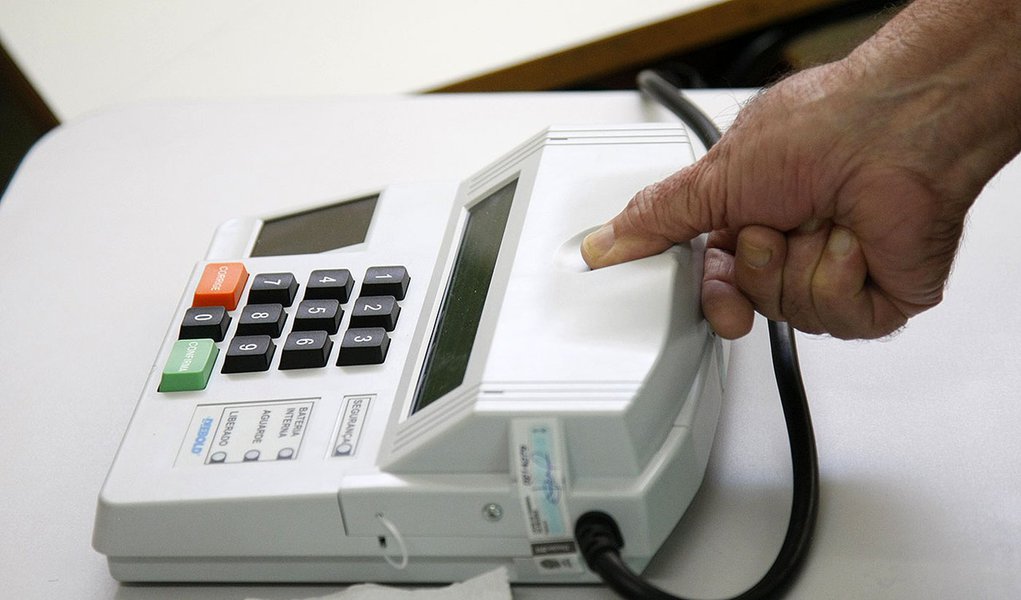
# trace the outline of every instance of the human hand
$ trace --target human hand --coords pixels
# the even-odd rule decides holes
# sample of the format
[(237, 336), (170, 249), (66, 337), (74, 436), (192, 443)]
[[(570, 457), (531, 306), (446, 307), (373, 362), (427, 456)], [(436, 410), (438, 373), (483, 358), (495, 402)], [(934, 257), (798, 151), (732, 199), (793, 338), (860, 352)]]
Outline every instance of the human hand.
[(946, 64), (929, 80), (918, 78), (916, 61), (893, 62), (873, 46), (882, 39), (841, 61), (809, 70), (782, 81), (752, 101), (716, 146), (702, 160), (637, 193), (619, 215), (583, 241), (582, 252), (587, 264), (596, 268), (650, 255), (708, 232), (701, 300), (706, 317), (721, 336), (736, 339), (751, 330), (753, 311), (811, 333), (827, 333), (842, 338), (877, 338), (895, 331), (911, 317), (939, 303), (963, 229), (965, 214), (986, 181), (1016, 152), (1021, 140), (1017, 127), (1003, 129), (1003, 114), (992, 120), (983, 102), (961, 95), (961, 81), (950, 76), (974, 78), (974, 64)]

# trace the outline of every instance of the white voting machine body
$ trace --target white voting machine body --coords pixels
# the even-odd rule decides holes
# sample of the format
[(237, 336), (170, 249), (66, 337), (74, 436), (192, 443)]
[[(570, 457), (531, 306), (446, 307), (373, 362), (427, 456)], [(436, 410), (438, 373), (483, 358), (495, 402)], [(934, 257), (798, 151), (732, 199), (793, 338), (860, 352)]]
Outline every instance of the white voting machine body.
[(514, 582), (574, 583), (598, 580), (583, 563), (572, 534), (578, 516), (596, 510), (612, 515), (628, 540), (623, 557), (637, 569), (646, 565), (684, 512), (701, 482), (719, 413), (726, 351), (702, 317), (698, 303), (703, 253), (699, 241), (627, 264), (590, 272), (580, 259), (579, 244), (586, 233), (615, 214), (639, 188), (695, 160), (683, 126), (653, 124), (594, 128), (552, 128), (527, 141), (464, 182), (395, 185), (376, 193), (269, 219), (243, 218), (223, 224), (187, 286), (98, 501), (94, 546), (107, 556), (113, 577), (126, 581), (455, 581), (504, 565)]

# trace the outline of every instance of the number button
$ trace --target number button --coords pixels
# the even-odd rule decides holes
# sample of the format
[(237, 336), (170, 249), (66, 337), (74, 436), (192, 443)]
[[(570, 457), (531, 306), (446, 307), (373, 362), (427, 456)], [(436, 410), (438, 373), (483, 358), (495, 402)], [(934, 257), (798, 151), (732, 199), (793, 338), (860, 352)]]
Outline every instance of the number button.
[(410, 281), (410, 277), (405, 266), (375, 266), (367, 269), (362, 287), (361, 294), (365, 296), (392, 296), (397, 300), (404, 300)]
[(350, 326), (358, 328), (371, 327), (380, 327), (388, 331), (393, 331), (400, 313), (400, 308), (394, 296), (364, 296), (357, 299), (353, 306)]
[(222, 373), (236, 373), (264, 371), (268, 370), (276, 347), (269, 335), (253, 335), (251, 336), (237, 336), (232, 339), (226, 353)]
[(283, 348), (279, 368), (283, 370), (294, 369), (324, 367), (327, 363), (333, 344), (326, 331), (303, 331), (290, 333), (286, 339)]
[(286, 314), (281, 304), (248, 304), (242, 310), (238, 322), (237, 335), (247, 336), (258, 335), (267, 335), (273, 338), (279, 337), (282, 332), (286, 318)]
[(289, 273), (269, 273), (267, 274), (257, 274), (253, 278), (248, 297), (248, 302), (254, 304), (279, 304), (285, 307), (291, 306), (297, 294), (298, 284), (293, 274)]
[(221, 306), (197, 307), (189, 308), (186, 312), (179, 331), (179, 339), (195, 339), (208, 338), (218, 342), (223, 341), (231, 319), (225, 308)]
[(343, 313), (339, 300), (334, 299), (324, 299), (320, 300), (304, 300), (298, 304), (292, 331), (308, 331), (321, 330), (333, 335), (337, 333)]
[(385, 329), (378, 327), (372, 328), (353, 328), (346, 331), (342, 341), (337, 366), (343, 366), (379, 364), (384, 362), (390, 343), (390, 339)]
[(349, 300), (354, 284), (354, 280), (349, 270), (345, 269), (337, 269), (335, 270), (316, 270), (311, 273), (306, 288), (305, 299), (335, 299), (344, 304)]

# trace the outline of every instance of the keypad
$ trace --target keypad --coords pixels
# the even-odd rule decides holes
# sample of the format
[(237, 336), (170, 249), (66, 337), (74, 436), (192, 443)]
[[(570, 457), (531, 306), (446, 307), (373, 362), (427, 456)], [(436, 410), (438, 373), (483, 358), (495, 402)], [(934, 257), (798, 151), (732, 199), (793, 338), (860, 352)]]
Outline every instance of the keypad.
[[(201, 391), (207, 387), (219, 354), (224, 354), (220, 372), (227, 374), (264, 372), (273, 368), (277, 345), (281, 346), (277, 368), (281, 370), (326, 368), (337, 345), (335, 365), (346, 368), (385, 363), (391, 340), (389, 333), (397, 328), (403, 300), (411, 282), (406, 267), (393, 265), (367, 268), (360, 287), (350, 270), (342, 268), (313, 270), (308, 276), (303, 289), (293, 272), (249, 273), (244, 263), (237, 262), (206, 264), (195, 290), (191, 308), (187, 309), (179, 327), (179, 334), (163, 371), (159, 392)], [(350, 315), (345, 329), (344, 317), (348, 311)], [(246, 288), (248, 293), (245, 304), (241, 304)]]

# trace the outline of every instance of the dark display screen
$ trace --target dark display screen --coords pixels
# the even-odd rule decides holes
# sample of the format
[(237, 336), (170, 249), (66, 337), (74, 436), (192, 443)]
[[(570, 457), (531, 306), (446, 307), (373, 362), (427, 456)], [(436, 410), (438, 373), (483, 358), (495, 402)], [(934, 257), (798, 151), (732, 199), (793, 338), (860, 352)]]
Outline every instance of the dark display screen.
[(320, 253), (364, 242), (379, 196), (372, 195), (266, 221), (261, 228), (251, 253), (252, 257)]
[(514, 180), (500, 188), (470, 208), (449, 281), (442, 300), (414, 398), (412, 413), (424, 408), (462, 383), (475, 341), (508, 220), (517, 182)]

